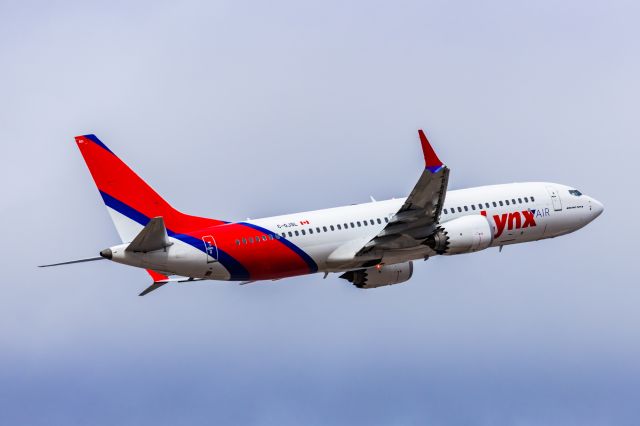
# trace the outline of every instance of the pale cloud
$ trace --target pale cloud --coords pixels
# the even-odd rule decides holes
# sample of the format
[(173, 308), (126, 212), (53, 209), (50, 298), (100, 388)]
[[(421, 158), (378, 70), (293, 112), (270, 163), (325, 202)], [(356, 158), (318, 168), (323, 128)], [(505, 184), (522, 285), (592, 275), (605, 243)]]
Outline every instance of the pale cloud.
[[(0, 3), (0, 139), (3, 149), (0, 216), (4, 225), (0, 321), (0, 422), (11, 424), (173, 424), (177, 423), (322, 424), (635, 424), (640, 413), (633, 398), (640, 390), (638, 289), (633, 214), (636, 210), (637, 106), (640, 73), (638, 7), (634, 2), (537, 2), (526, 5), (509, 2), (324, 2), (311, 5), (294, 2), (64, 3), (8, 2)], [(232, 220), (327, 207), (407, 194), (418, 177), (421, 159), (415, 129), (425, 127), (442, 159), (451, 167), (452, 188), (509, 181), (548, 180), (574, 185), (606, 204), (604, 216), (576, 234), (550, 241), (419, 263), (409, 284), (362, 292), (336, 277), (311, 276), (252, 287), (221, 283), (168, 286), (142, 299), (135, 296), (149, 283), (145, 272), (104, 262), (37, 271), (36, 264), (94, 255), (118, 238), (72, 139), (75, 134), (94, 132), (178, 208), (197, 214)]]

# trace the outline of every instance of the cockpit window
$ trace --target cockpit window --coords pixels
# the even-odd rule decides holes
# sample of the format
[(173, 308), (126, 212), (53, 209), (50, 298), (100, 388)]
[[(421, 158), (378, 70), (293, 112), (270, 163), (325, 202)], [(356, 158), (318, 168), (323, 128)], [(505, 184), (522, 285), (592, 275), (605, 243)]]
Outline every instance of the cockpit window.
[(567, 191), (572, 195), (576, 196), (580, 196), (583, 194), (578, 190), (575, 189)]

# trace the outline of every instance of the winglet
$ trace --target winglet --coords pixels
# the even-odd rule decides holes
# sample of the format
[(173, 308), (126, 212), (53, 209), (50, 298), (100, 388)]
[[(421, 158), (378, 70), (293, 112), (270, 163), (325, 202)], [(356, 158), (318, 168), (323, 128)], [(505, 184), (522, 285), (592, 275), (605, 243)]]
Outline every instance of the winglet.
[(422, 147), (424, 157), (425, 161), (425, 166), (431, 173), (435, 173), (443, 167), (443, 163), (439, 159), (429, 142), (427, 138), (422, 129), (419, 129), (418, 131)]

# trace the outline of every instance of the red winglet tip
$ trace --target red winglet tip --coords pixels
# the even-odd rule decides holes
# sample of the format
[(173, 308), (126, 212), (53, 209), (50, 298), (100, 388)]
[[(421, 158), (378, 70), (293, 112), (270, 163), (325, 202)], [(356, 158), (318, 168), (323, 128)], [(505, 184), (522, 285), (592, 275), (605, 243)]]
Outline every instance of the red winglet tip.
[(424, 157), (425, 161), (425, 165), (427, 168), (436, 167), (442, 166), (443, 164), (438, 157), (433, 149), (426, 136), (423, 130), (419, 129), (418, 131), (422, 147)]
[(157, 282), (165, 281), (169, 279), (169, 277), (165, 275), (159, 273), (155, 271), (148, 269), (147, 271), (152, 278), (154, 283)]

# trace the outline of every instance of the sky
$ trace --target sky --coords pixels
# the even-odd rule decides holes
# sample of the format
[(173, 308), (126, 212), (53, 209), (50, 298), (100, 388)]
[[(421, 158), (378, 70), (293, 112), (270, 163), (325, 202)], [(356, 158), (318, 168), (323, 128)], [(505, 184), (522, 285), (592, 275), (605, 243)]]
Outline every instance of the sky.
[[(636, 1), (330, 1), (316, 2), (270, 1), (96, 2), (0, 0), (0, 181), (3, 234), (0, 291), (0, 424), (60, 425), (287, 424), (482, 425), (634, 425), (640, 415), (640, 322), (637, 250), (637, 192), (640, 7)], [(363, 292), (335, 276), (315, 275), (245, 286), (220, 282), (168, 285), (144, 298), (136, 296), (150, 281), (144, 271), (104, 261), (42, 270), (35, 265), (91, 256), (119, 240), (72, 137), (93, 132), (176, 207), (192, 214), (227, 220), (241, 220), (407, 195), (420, 175), (422, 160), (416, 130), (424, 127), (441, 159), (451, 168), (449, 189), (516, 181), (552, 181), (574, 186), (605, 204), (605, 213), (584, 229), (562, 238), (416, 263), (414, 277), (407, 283)]]

